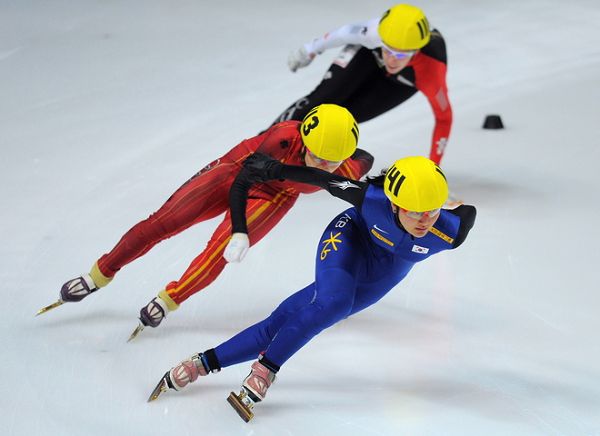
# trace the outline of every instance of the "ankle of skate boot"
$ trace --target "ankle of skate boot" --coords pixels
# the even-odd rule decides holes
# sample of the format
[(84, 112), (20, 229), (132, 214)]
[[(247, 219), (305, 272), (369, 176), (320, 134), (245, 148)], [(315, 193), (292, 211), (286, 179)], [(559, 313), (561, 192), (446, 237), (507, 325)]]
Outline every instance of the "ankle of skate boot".
[(179, 304), (174, 301), (170, 295), (169, 295), (167, 290), (163, 289), (158, 293), (158, 297), (165, 303), (169, 311), (173, 311), (178, 309), (179, 308)]
[(276, 375), (280, 369), (280, 366), (276, 364), (270, 360), (262, 353), (259, 357), (258, 362), (269, 371), (268, 376), (269, 381), (272, 383), (276, 380)]
[(199, 376), (204, 376), (208, 375), (211, 371), (207, 369), (206, 365), (203, 360), (203, 354), (201, 353), (197, 353), (193, 355), (192, 355), (190, 359), (192, 361), (196, 368), (198, 372)]
[(103, 287), (107, 285), (112, 281), (113, 277), (109, 277), (105, 275), (101, 272), (97, 263), (97, 261), (92, 267), (89, 273), (89, 276), (93, 282), (96, 289)]
[(81, 275), (89, 291), (89, 293), (93, 293), (99, 289), (97, 285), (95, 283), (92, 277), (88, 274)]
[(216, 373), (221, 371), (221, 366), (219, 362), (214, 349), (209, 349), (199, 355), (201, 359), (204, 367), (208, 372)]

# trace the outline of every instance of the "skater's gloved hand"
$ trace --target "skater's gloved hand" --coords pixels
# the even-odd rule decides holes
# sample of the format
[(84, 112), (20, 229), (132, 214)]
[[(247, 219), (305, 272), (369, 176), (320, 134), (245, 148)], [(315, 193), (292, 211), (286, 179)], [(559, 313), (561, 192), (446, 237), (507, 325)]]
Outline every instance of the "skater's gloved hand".
[(243, 233), (233, 233), (229, 242), (224, 252), (223, 256), (227, 262), (231, 263), (233, 262), (238, 263), (242, 261), (246, 254), (249, 248), (249, 239), (247, 234)]
[(298, 49), (291, 52), (288, 57), (288, 67), (292, 72), (296, 72), (298, 68), (302, 68), (308, 66), (312, 61), (315, 57), (315, 53), (308, 53), (305, 47), (302, 47)]
[(283, 165), (278, 161), (265, 154), (259, 153), (254, 153), (245, 160), (243, 164), (245, 169), (250, 172), (254, 180), (261, 182), (264, 182), (281, 178), (281, 172)]

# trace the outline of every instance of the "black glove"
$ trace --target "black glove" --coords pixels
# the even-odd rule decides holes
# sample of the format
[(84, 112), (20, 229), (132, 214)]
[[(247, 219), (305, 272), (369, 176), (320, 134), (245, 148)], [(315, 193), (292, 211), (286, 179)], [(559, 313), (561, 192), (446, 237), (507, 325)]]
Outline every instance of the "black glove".
[(254, 153), (245, 160), (243, 164), (244, 168), (248, 171), (254, 180), (262, 182), (277, 179), (281, 179), (281, 173), (283, 168), (283, 164), (277, 160), (273, 159), (269, 156), (261, 153)]

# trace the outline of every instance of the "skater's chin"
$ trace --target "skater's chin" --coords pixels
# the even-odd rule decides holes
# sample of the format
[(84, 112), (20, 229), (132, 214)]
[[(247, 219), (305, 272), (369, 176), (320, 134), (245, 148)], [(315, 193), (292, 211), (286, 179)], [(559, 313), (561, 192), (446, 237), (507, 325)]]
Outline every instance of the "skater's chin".
[(386, 65), (386, 69), (387, 73), (392, 74), (396, 74), (400, 72), (404, 67), (404, 66), (399, 67), (391, 68), (387, 66)]

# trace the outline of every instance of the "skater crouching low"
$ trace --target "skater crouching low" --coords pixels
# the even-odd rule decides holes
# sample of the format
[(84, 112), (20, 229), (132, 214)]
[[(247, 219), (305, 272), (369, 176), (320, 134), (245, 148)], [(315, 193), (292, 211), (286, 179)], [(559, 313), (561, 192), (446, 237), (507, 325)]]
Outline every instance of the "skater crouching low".
[[(377, 302), (404, 278), (415, 264), (439, 252), (456, 248), (463, 243), (474, 223), (476, 212), (474, 206), (462, 205), (452, 210), (441, 209), (449, 194), (445, 175), (433, 161), (423, 157), (411, 157), (398, 160), (383, 175), (361, 182), (316, 169), (286, 165), (260, 154), (254, 154), (244, 164), (258, 182), (282, 179), (315, 185), (327, 190), (334, 196), (347, 201), (354, 206), (335, 217), (326, 228), (317, 248), (315, 279), (311, 284), (287, 298), (265, 319), (247, 328), (218, 346), (184, 361), (166, 373), (150, 397), (154, 399), (169, 388), (179, 390), (200, 377), (235, 364), (259, 358), (252, 364), (250, 374), (243, 380), (241, 394), (231, 393), (228, 400), (246, 422), (252, 418), (254, 404), (263, 400), (276, 375), (285, 362), (321, 331)], [(245, 205), (249, 184), (236, 180), (232, 185), (230, 200), (233, 235), (246, 233)], [(225, 257), (235, 259), (237, 249), (232, 242), (225, 252)]]

